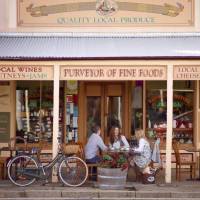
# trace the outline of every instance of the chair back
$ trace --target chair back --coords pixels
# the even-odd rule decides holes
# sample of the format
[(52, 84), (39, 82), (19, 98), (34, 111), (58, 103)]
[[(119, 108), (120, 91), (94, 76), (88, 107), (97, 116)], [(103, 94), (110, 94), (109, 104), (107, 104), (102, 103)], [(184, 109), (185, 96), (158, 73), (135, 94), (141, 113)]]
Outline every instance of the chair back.
[(182, 163), (181, 162), (180, 154), (179, 149), (179, 143), (175, 140), (173, 140), (172, 145), (175, 155), (177, 165), (178, 164)]

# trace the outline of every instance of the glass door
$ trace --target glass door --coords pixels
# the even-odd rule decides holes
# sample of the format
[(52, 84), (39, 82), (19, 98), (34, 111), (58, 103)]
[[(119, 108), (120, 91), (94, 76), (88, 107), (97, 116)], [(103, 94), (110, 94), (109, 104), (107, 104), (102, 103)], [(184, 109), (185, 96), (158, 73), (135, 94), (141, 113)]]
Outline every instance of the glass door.
[(109, 131), (112, 126), (116, 126), (120, 127), (123, 132), (124, 126), (123, 114), (124, 104), (124, 96), (123, 91), (124, 83), (114, 83), (106, 82), (102, 83), (94, 82), (90, 82), (86, 83), (86, 117), (85, 116), (86, 122), (86, 134), (88, 138), (92, 133), (92, 129), (95, 125), (99, 125), (101, 127), (102, 133), (102, 138), (103, 136), (105, 142), (108, 142), (109, 138)]

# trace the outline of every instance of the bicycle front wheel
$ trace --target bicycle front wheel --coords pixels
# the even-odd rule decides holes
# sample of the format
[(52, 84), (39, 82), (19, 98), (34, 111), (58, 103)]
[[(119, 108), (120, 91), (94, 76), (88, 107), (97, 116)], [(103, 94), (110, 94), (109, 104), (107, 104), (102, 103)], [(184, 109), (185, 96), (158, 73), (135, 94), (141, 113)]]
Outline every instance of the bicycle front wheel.
[(37, 179), (33, 176), (36, 175), (38, 172), (38, 165), (36, 161), (31, 157), (26, 155), (20, 155), (22, 156), (17, 156), (12, 159), (8, 164), (8, 176), (12, 183), (16, 184), (15, 185), (23, 187), (31, 184)]
[(58, 170), (59, 177), (64, 184), (68, 186), (73, 186), (75, 187), (80, 186), (85, 183), (86, 180), (88, 176), (88, 169), (86, 163), (81, 159), (77, 157), (68, 157), (64, 159), (63, 159), (60, 164)]

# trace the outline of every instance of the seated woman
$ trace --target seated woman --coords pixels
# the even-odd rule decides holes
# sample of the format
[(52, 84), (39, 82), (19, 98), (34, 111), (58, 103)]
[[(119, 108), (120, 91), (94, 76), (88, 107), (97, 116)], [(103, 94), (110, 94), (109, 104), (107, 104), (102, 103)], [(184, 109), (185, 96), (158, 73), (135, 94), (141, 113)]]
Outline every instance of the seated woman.
[(127, 141), (125, 136), (121, 135), (121, 133), (119, 127), (116, 126), (111, 128), (109, 133), (110, 139), (110, 145), (109, 143), (110, 148), (120, 149), (122, 147), (129, 148), (129, 144), (128, 141)]
[(138, 140), (138, 144), (139, 144), (137, 148), (134, 148), (134, 152), (139, 153), (134, 155), (133, 160), (135, 164), (140, 170), (142, 173), (146, 173), (151, 174), (150, 168), (149, 165), (151, 162), (151, 154), (152, 156), (150, 145), (145, 136), (145, 134), (143, 130), (139, 129), (140, 130), (136, 130), (135, 133), (136, 139)]

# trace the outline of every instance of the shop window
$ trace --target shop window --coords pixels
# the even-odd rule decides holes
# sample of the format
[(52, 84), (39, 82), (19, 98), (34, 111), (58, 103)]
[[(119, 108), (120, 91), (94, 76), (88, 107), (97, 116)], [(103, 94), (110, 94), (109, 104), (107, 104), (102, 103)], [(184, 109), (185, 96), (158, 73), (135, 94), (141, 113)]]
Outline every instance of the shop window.
[(143, 129), (143, 81), (137, 81), (132, 83), (132, 95), (131, 114), (131, 134), (133, 135), (135, 131), (135, 129)]
[[(183, 144), (189, 144), (193, 143), (193, 112), (194, 86), (194, 82), (182, 81), (174, 81), (173, 98), (173, 137), (178, 141)], [(156, 84), (156, 82), (152, 83), (152, 82), (147, 83), (147, 100), (146, 104), (147, 110), (147, 125), (146, 123), (147, 131), (147, 135), (149, 138), (153, 138), (157, 136), (162, 137), (160, 138), (165, 139), (166, 135), (167, 121), (167, 91), (165, 87), (167, 82), (160, 82), (160, 84)]]
[(16, 117), (17, 131), (16, 135), (26, 138), (29, 143), (35, 143), (41, 140), (52, 143), (53, 125), (53, 82), (47, 81), (18, 81), (16, 89)]

